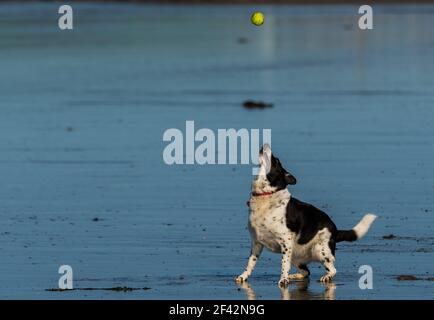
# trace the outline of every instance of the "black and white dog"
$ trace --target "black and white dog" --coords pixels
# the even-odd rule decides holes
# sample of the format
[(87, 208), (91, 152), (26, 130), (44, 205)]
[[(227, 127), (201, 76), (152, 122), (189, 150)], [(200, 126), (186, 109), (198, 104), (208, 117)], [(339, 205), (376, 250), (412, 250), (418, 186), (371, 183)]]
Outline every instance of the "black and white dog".
[[(287, 186), (296, 184), (296, 178), (283, 168), (278, 158), (273, 155), (269, 146), (265, 144), (259, 154), (260, 169), (257, 177), (252, 184), (252, 193), (248, 204), (250, 209), (248, 226), (251, 234), (252, 242), (251, 254), (245, 271), (235, 279), (239, 283), (245, 281), (251, 274), (264, 247), (274, 252), (282, 253), (281, 268), (281, 275), (278, 286), (286, 287), (290, 280), (301, 279), (308, 277), (310, 273), (307, 264), (311, 262), (321, 262), (327, 271), (320, 279), (321, 282), (330, 282), (337, 272), (334, 265), (336, 243), (343, 241), (356, 241), (365, 235), (376, 216), (372, 214), (366, 214), (358, 224), (351, 230), (339, 230), (327, 214), (313, 206), (296, 199), (287, 191)], [(292, 264), (298, 269), (298, 273), (288, 274)]]

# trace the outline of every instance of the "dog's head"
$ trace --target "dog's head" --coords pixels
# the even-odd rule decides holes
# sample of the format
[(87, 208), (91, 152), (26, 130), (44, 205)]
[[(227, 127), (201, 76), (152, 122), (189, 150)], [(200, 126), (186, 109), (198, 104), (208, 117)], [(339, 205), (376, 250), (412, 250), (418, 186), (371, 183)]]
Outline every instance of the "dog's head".
[(278, 191), (284, 189), (289, 185), (296, 185), (296, 178), (283, 167), (279, 159), (273, 155), (270, 146), (266, 143), (261, 149), (259, 155), (259, 159), (260, 167), (258, 176), (253, 185), (254, 192), (273, 192)]

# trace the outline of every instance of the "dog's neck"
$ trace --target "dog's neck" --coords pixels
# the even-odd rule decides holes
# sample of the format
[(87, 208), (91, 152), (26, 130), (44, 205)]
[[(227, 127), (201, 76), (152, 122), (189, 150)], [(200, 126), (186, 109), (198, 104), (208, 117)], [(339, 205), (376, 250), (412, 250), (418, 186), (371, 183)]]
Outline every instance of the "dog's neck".
[(266, 177), (260, 175), (253, 181), (252, 186), (252, 196), (253, 194), (257, 194), (272, 193), (277, 192), (276, 188), (271, 186), (270, 185)]
[(281, 194), (282, 195), (286, 194), (290, 195), (289, 191), (285, 188), (286, 189), (277, 190), (277, 188), (270, 185), (269, 182), (266, 177), (260, 176), (259, 176), (254, 180), (252, 184), (252, 189), (251, 196), (254, 197), (270, 197), (277, 193)]
[(260, 193), (252, 192), (252, 196), (255, 197), (259, 197), (268, 196), (273, 194), (277, 192), (278, 191), (271, 191), (269, 192), (262, 192)]
[(286, 188), (284, 189), (274, 191), (262, 192), (258, 192), (252, 191), (251, 196), (253, 198), (263, 198), (272, 197), (273, 195), (286, 196), (290, 197), (291, 195), (291, 194)]
[(286, 188), (281, 190), (270, 192), (266, 192), (258, 193), (252, 192), (250, 198), (247, 202), (247, 206), (251, 208), (255, 208), (258, 204), (266, 204), (266, 203), (278, 201), (278, 202), (282, 203), (282, 200), (286, 201), (291, 199), (291, 194)]

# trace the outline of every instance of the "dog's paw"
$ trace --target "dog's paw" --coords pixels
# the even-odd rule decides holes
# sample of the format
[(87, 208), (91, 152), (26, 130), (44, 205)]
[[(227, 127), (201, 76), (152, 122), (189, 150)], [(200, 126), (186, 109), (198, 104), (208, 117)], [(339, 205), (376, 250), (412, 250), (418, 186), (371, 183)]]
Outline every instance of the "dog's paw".
[(289, 278), (281, 278), (278, 283), (278, 286), (282, 288), (284, 288), (288, 287), (288, 286), (290, 282)]
[(237, 276), (235, 279), (235, 282), (238, 283), (242, 283), (246, 281), (247, 279), (248, 278), (242, 275), (239, 275), (241, 276)]
[(305, 278), (308, 277), (300, 273), (295, 273), (297, 274), (289, 274), (288, 278), (291, 280), (300, 280)]
[(320, 282), (325, 283), (331, 282), (333, 278), (333, 276), (328, 274), (325, 275), (320, 278)]

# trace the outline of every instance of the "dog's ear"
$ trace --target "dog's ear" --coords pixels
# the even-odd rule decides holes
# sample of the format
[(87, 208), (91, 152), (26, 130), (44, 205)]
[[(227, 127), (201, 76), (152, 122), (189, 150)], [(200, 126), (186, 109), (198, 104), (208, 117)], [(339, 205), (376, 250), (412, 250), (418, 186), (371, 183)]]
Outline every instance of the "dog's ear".
[(291, 185), (295, 185), (297, 181), (295, 177), (291, 174), (290, 173), (286, 173), (285, 176), (285, 180), (287, 183), (287, 184)]

